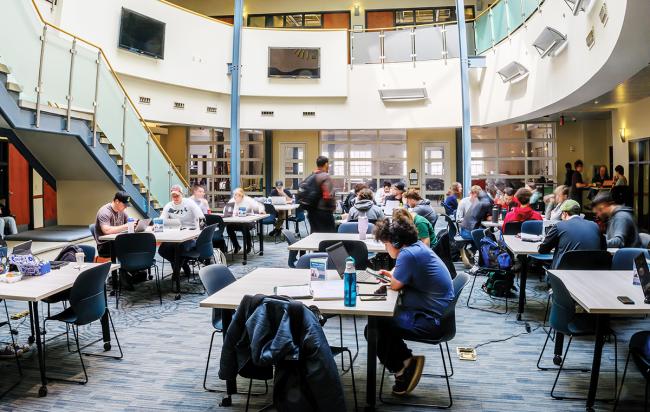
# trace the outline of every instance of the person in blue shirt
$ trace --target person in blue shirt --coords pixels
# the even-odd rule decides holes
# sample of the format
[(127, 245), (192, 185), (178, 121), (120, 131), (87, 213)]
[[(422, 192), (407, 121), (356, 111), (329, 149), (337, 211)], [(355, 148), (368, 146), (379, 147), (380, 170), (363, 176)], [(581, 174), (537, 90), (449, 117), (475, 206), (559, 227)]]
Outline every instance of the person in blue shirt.
[(443, 206), (448, 216), (455, 218), (455, 214), (458, 207), (458, 202), (462, 197), (462, 185), (458, 182), (454, 182), (451, 186), (447, 194), (447, 196), (443, 202)]
[(453, 284), (450, 273), (442, 260), (428, 247), (419, 240), (417, 230), (410, 218), (397, 217), (391, 222), (384, 220), (377, 222), (374, 234), (375, 238), (385, 244), (388, 254), (397, 261), (393, 271), (380, 271), (391, 279), (390, 288), (401, 293), (393, 318), (377, 318), (377, 357), (395, 377), (395, 383), (392, 390), (395, 395), (404, 395), (410, 393), (418, 384), (424, 365), (424, 356), (414, 356), (402, 338), (422, 338), (435, 339), (441, 337), (440, 320), (454, 298)]

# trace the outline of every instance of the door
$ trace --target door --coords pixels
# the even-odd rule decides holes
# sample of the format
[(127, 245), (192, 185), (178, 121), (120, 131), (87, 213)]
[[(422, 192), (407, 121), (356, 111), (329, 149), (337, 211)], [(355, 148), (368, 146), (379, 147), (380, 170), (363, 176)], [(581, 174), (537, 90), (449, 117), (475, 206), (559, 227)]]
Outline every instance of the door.
[(424, 142), (422, 146), (421, 185), (421, 192), (424, 198), (440, 202), (444, 197), (445, 192), (451, 183), (450, 175), (451, 171), (450, 166), (450, 147), (448, 142)]
[(280, 179), (284, 182), (285, 188), (295, 192), (298, 188), (299, 183), (306, 178), (306, 168), (305, 161), (306, 143), (281, 143), (281, 162)]
[(387, 28), (394, 27), (395, 24), (394, 19), (394, 11), (366, 11), (366, 29), (370, 29)]
[(30, 225), (31, 204), (30, 168), (27, 161), (12, 144), (9, 144), (8, 167), (9, 173), (9, 207), (11, 212), (15, 217), (19, 230), (24, 230)]

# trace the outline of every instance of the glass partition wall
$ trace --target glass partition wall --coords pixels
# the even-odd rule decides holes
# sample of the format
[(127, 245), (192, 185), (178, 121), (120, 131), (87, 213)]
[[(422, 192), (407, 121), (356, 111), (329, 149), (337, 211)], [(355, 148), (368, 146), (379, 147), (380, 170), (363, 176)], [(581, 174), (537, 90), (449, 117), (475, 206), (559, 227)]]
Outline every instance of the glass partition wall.
[[(205, 187), (207, 199), (211, 208), (216, 209), (221, 209), (231, 197), (230, 172), (231, 159), (230, 144), (230, 137), (222, 129), (204, 128), (190, 128), (189, 141), (189, 170), (190, 184), (200, 184)], [(264, 188), (264, 136), (261, 130), (242, 130), (240, 136), (241, 178), (241, 186), (250, 197), (262, 196)]]

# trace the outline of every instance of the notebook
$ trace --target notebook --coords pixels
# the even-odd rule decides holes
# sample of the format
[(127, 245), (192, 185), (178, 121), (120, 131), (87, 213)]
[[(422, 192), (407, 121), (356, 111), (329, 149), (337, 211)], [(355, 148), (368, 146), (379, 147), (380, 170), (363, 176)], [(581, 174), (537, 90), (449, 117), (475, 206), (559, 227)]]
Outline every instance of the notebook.
[(301, 285), (292, 285), (274, 286), (274, 294), (280, 296), (286, 296), (295, 299), (310, 299), (313, 297), (311, 288), (309, 284), (305, 284)]
[(343, 300), (344, 296), (344, 280), (328, 280), (326, 281), (311, 282), (311, 292), (314, 300)]

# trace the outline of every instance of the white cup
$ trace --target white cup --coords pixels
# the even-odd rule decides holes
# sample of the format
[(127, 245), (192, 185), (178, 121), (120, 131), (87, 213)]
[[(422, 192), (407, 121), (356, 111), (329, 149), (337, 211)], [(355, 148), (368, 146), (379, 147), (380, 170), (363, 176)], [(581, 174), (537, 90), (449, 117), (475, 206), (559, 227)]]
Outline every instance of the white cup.
[(75, 255), (77, 265), (78, 264), (83, 264), (85, 260), (85, 253), (83, 252), (77, 252)]

